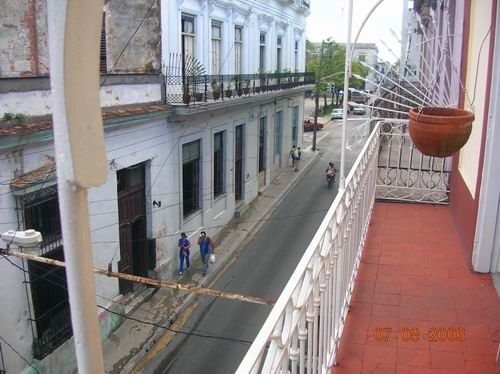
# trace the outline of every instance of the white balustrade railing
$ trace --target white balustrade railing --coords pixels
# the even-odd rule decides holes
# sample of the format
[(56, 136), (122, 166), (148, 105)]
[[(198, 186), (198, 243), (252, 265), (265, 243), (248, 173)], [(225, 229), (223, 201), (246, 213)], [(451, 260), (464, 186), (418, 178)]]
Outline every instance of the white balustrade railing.
[(346, 318), (374, 203), (379, 149), (379, 124), (377, 124), (371, 134), (347, 177), (345, 190), (339, 192), (303, 256), (255, 340), (238, 368), (237, 373), (327, 373), (334, 364)]

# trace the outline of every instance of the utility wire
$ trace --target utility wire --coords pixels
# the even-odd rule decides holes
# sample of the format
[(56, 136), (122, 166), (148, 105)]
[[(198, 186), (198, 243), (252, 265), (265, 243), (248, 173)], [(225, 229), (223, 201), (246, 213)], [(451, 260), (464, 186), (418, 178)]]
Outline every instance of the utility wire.
[[(248, 345), (250, 345), (254, 342), (246, 340), (212, 334), (203, 334), (190, 332), (186, 332), (181, 330), (177, 330), (170, 327), (158, 323), (146, 321), (138, 318), (132, 317), (126, 315), (112, 310), (108, 308), (96, 303), (97, 307), (115, 315), (117, 315), (125, 319), (164, 329), (172, 332), (184, 335), (191, 336), (221, 340), (231, 341)], [(69, 290), (63, 285), (46, 278), (43, 278), (43, 280), (61, 288), (67, 291)], [(27, 271), (11, 261), (7, 256), (1, 254), (1, 256), (5, 257), (12, 265), (23, 272), (30, 274), (29, 271)], [(130, 304), (121, 303), (108, 299), (100, 295), (96, 295), (107, 300), (121, 305), (128, 305)], [(65, 282), (66, 281), (59, 276), (55, 274), (52, 275), (60, 280)], [(41, 267), (35, 264), (31, 264), (35, 267), (41, 269)]]
[(15, 353), (26, 363), (33, 369), (36, 373), (41, 374), (39, 370), (29, 362), (26, 358), (1, 336), (0, 335), (0, 339)]
[(103, 81), (100, 86), (100, 88), (102, 88), (109, 74), (111, 74), (120, 59), (132, 40), (148, 16), (157, 0), (152, 0), (152, 1), (146, 13), (135, 30), (131, 36), (125, 44), (113, 65), (110, 70), (105, 76)]

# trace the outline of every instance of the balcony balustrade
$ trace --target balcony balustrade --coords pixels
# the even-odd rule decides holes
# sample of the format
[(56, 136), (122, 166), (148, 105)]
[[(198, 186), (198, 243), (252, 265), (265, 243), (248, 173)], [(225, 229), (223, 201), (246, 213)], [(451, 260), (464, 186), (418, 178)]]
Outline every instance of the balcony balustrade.
[(304, 86), (315, 84), (315, 77), (314, 73), (304, 72), (302, 73), (284, 73), (262, 74), (223, 75), (171, 76), (165, 76), (166, 96), (167, 102), (172, 104), (181, 103), (188, 104), (205, 103), (230, 100), (246, 96), (260, 95), (266, 93), (286, 90)]
[(413, 146), (406, 130), (407, 120), (384, 120), (376, 123), (346, 180), (346, 190), (340, 190), (285, 288), (239, 367), (237, 373), (328, 373), (337, 360), (337, 355), (355, 283), (375, 200), (380, 199), (447, 203), (449, 172), (449, 160), (423, 157)]

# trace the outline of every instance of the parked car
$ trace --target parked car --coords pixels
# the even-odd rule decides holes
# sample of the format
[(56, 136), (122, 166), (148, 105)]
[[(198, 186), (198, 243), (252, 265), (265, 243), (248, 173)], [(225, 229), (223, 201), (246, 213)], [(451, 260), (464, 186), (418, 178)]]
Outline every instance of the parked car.
[(365, 107), (361, 106), (356, 106), (353, 110), (353, 114), (363, 115), (366, 114), (366, 110)]
[(348, 104), (347, 102), (349, 110), (352, 111), (357, 105), (358, 104), (352, 101), (348, 101)]
[(335, 108), (337, 109), (333, 109), (331, 116), (333, 120), (338, 119), (342, 119), (343, 117), (343, 110), (340, 108)]
[[(308, 119), (304, 121), (303, 126), (303, 130), (306, 131), (313, 131), (314, 129), (314, 121), (309, 119)], [(317, 123), (316, 129), (317, 131), (322, 129), (324, 125), (320, 123)]]

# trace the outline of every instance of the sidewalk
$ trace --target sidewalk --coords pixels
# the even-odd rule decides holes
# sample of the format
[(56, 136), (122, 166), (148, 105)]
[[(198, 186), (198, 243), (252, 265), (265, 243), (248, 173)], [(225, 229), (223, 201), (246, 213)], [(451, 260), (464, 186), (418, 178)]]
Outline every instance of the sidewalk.
[[(155, 355), (151, 350), (161, 337), (162, 343), (158, 350), (165, 346), (174, 335), (160, 326), (169, 327), (174, 323), (190, 305), (196, 295), (165, 288), (160, 288), (128, 315), (128, 319), (103, 343), (103, 352), (105, 364), (105, 372), (110, 373), (129, 373), (142, 361), (146, 354)], [(203, 277), (200, 270), (201, 262), (198, 256), (192, 261), (191, 270), (185, 273), (179, 282), (193, 284), (200, 287), (206, 287), (214, 280), (216, 275), (224, 272), (225, 268), (231, 264), (232, 260), (257, 230), (262, 226), (264, 221), (272, 212), (275, 206), (279, 205), (286, 195), (298, 182), (318, 154), (312, 151), (308, 140), (304, 141), (300, 172), (294, 172), (292, 167), (284, 168), (263, 193), (254, 200), (240, 218), (235, 218), (214, 237), (216, 244), (216, 262), (210, 266), (207, 276)], [(138, 322), (132, 319), (149, 322), (155, 325)]]

